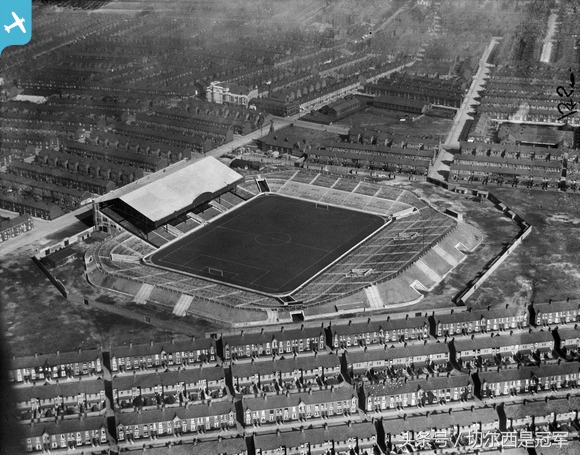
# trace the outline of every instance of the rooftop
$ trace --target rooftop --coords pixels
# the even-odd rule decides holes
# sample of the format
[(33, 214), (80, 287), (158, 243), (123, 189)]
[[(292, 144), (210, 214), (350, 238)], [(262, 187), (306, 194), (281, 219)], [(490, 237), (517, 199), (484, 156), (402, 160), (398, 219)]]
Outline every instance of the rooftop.
[(179, 169), (174, 172), (169, 172), (152, 181), (144, 181), (141, 186), (119, 196), (121, 200), (153, 221), (158, 221), (193, 203), (198, 197), (205, 193), (218, 191), (228, 185), (234, 184), (241, 181), (243, 177), (213, 157), (207, 157), (184, 168)]

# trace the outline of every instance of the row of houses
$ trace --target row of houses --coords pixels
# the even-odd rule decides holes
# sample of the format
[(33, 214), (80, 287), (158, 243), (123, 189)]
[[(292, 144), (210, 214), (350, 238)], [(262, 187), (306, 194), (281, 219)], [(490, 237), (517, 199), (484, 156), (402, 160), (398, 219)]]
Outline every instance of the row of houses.
[[(533, 327), (545, 329), (580, 323), (580, 311), (579, 302), (575, 300), (532, 303), (529, 309), (520, 307), (494, 308), (433, 314), (428, 316), (410, 316), (395, 318), (388, 315), (379, 315), (365, 320), (337, 321), (328, 325), (292, 327), (282, 327), (277, 330), (244, 331), (199, 339), (108, 347), (111, 373), (118, 374), (169, 368), (189, 368), (221, 361), (227, 362), (308, 353), (313, 355), (317, 352), (320, 363), (329, 351), (363, 349), (375, 346), (381, 348), (393, 344), (401, 346), (405, 343), (423, 345), (426, 340), (429, 345), (441, 340), (481, 334), (507, 333)], [(68, 353), (44, 354), (15, 358), (10, 361), (9, 377), (12, 382), (33, 384), (37, 381), (90, 377), (102, 374), (102, 348)], [(566, 341), (574, 332), (564, 332)], [(494, 339), (488, 336), (476, 338), (481, 340)]]
[(94, 145), (90, 143), (83, 143), (71, 141), (64, 141), (60, 150), (69, 155), (74, 155), (104, 162), (109, 162), (124, 166), (136, 168), (140, 168), (147, 172), (154, 172), (164, 168), (170, 163), (170, 161), (151, 150), (144, 153), (140, 154), (127, 150), (120, 149), (116, 147), (108, 147), (111, 145), (107, 139), (103, 140), (97, 137), (92, 141)]
[(9, 173), (2, 173), (0, 176), (0, 187), (8, 193), (14, 192), (32, 197), (37, 197), (49, 203), (53, 203), (59, 206), (64, 210), (73, 209), (85, 203), (93, 197), (93, 194), (89, 192), (32, 179)]
[(507, 144), (490, 144), (482, 142), (462, 142), (460, 152), (454, 156), (454, 160), (450, 168), (450, 179), (457, 180), (484, 181), (500, 178), (527, 181), (545, 181), (552, 185), (558, 185), (562, 176), (562, 172), (565, 167), (564, 153), (560, 150), (549, 148), (541, 148), (530, 146), (522, 146)]
[[(565, 398), (551, 399), (551, 392), (576, 388), (580, 364), (575, 363), (526, 368), (504, 372), (491, 372), (386, 384), (364, 385), (357, 390), (349, 387), (338, 387), (317, 391), (242, 399), (236, 402), (224, 401), (177, 407), (164, 406), (139, 412), (115, 414), (114, 437), (120, 448), (138, 445), (161, 445), (201, 435), (220, 441), (222, 435), (239, 436), (238, 423), (248, 430), (253, 443), (248, 453), (289, 453), (269, 451), (299, 447), (310, 450), (302, 453), (323, 453), (330, 448), (372, 450), (377, 443), (380, 448), (396, 448), (405, 441), (416, 443), (421, 431), (423, 442), (448, 439), (450, 444), (462, 432), (506, 431), (529, 430), (531, 425), (539, 432), (558, 433), (561, 442), (566, 443), (571, 434), (578, 431), (578, 397), (569, 395)], [(108, 443), (104, 415), (29, 423), (22, 426), (27, 451), (39, 451), (81, 448), (93, 453)], [(526, 395), (522, 403), (517, 405), (503, 404), (495, 399)], [(471, 410), (462, 410), (452, 406), (453, 402), (471, 404)], [(267, 426), (288, 429), (268, 434)], [(300, 424), (300, 434), (291, 428), (292, 424)], [(485, 402), (476, 407), (475, 396)], [(392, 412), (406, 412), (394, 419)], [(433, 450), (432, 446), (427, 445), (420, 450)], [(533, 401), (541, 391), (540, 401)], [(311, 431), (304, 435), (306, 424)]]
[(382, 169), (386, 171), (409, 172), (423, 175), (427, 173), (431, 162), (434, 158), (435, 152), (431, 150), (422, 150), (394, 147), (388, 147), (381, 145), (368, 145), (353, 143), (337, 142), (335, 143), (328, 143), (312, 151), (308, 157), (308, 161), (319, 164), (339, 165), (367, 169)]
[[(97, 194), (104, 194), (118, 187), (113, 181), (104, 178), (87, 175), (82, 175), (68, 171), (62, 168), (21, 161), (13, 161), (7, 169), (7, 173), (30, 179), (54, 184), (60, 186), (68, 187)], [(97, 169), (93, 169), (93, 174), (96, 170)]]
[(557, 76), (561, 76), (560, 85), (566, 88), (570, 73), (563, 71), (547, 74), (541, 71), (534, 73), (533, 78), (521, 75), (506, 75), (504, 70), (500, 70), (493, 75), (486, 85), (486, 89), (477, 112), (485, 113), (495, 120), (501, 121), (510, 120), (544, 123), (569, 123), (576, 126), (580, 121), (576, 115), (567, 116), (564, 121), (560, 118), (565, 114), (572, 112), (574, 108), (563, 108), (559, 105), (560, 101), (565, 102), (567, 98), (563, 98), (556, 90), (558, 85)]
[[(424, 102), (424, 104), (433, 104), (459, 108), (463, 98), (464, 91), (461, 84), (453, 81), (425, 76), (415, 76), (404, 73), (395, 73), (388, 78), (379, 79), (376, 83), (364, 84), (364, 92), (371, 95), (375, 95), (399, 98), (404, 98)], [(390, 104), (395, 103), (392, 100)]]
[[(423, 374), (432, 374), (429, 387), (437, 382), (456, 381), (458, 376), (444, 377), (454, 369), (464, 374), (474, 371), (488, 382), (495, 383), (488, 376), (506, 377), (512, 375), (517, 375), (544, 362), (543, 371), (552, 365), (558, 371), (562, 371), (575, 363), (564, 363), (561, 369), (555, 362), (557, 358), (571, 362), (578, 358), (580, 331), (576, 328), (562, 328), (552, 331), (535, 331), (477, 338), (459, 337), (447, 342), (430, 342), (399, 345), (386, 345), (381, 349), (347, 350), (341, 355), (330, 353), (248, 362), (233, 362), (224, 367), (202, 363), (187, 368), (172, 364), (126, 374), (119, 372), (112, 376), (112, 398), (116, 409), (128, 411), (156, 408), (160, 405), (181, 406), (225, 399), (230, 395), (226, 385), (231, 385), (232, 396), (270, 400), (285, 400), (278, 396), (302, 395), (307, 391), (332, 390), (344, 381), (368, 385), (372, 389), (376, 383), (388, 381), (387, 390), (399, 389), (400, 381), (412, 378), (420, 382)], [(90, 363), (96, 370), (83, 369), (83, 374), (78, 370), (51, 367), (46, 360), (43, 370), (30, 369), (19, 372), (29, 378), (28, 387), (19, 386), (15, 391), (22, 420), (44, 419), (67, 413), (74, 414), (103, 409), (103, 388), (99, 357), (96, 362)], [(86, 379), (82, 381), (74, 380), (75, 376)], [(417, 397), (413, 397), (409, 403), (414, 404)], [(501, 372), (490, 371), (499, 368)]]
[(6, 210), (19, 213), (21, 215), (26, 215), (47, 220), (51, 220), (63, 215), (65, 212), (58, 206), (50, 204), (36, 198), (18, 194), (16, 193), (0, 193), (0, 209)]
[(31, 216), (21, 215), (11, 219), (0, 219), (0, 242), (6, 241), (23, 233), (31, 230), (35, 227)]
[(111, 181), (118, 185), (123, 185), (134, 181), (144, 176), (143, 169), (133, 167), (119, 164), (111, 161), (80, 156), (74, 153), (74, 149), (68, 149), (64, 148), (62, 151), (43, 149), (37, 155), (35, 163), (44, 166), (57, 168), (68, 171), (72, 174), (81, 174), (89, 177), (98, 178)]

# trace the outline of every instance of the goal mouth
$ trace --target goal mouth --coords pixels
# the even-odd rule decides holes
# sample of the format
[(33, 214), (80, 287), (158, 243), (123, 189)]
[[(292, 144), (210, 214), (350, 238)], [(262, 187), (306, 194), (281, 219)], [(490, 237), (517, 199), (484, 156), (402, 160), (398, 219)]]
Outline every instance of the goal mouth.
[(223, 277), (224, 275), (224, 271), (220, 269), (208, 267), (207, 270), (206, 268), (208, 274), (215, 276)]

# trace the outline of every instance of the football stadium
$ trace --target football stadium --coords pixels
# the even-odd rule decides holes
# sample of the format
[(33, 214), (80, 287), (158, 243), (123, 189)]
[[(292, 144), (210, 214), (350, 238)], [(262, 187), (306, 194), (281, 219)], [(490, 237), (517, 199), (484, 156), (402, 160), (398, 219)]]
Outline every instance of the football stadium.
[(92, 246), (85, 259), (89, 281), (95, 285), (133, 296), (136, 303), (153, 303), (167, 308), (177, 315), (194, 314), (233, 324), (279, 322), (297, 316), (306, 319), (332, 314), (345, 314), (411, 305), (418, 302), (431, 290), (479, 244), (482, 235), (472, 226), (439, 212), (409, 191), (394, 186), (357, 180), (346, 176), (316, 173), (298, 168), (245, 178), (215, 158), (208, 157), (199, 161), (158, 173), (108, 194), (95, 203), (94, 215), (96, 228), (105, 234), (105, 240)]

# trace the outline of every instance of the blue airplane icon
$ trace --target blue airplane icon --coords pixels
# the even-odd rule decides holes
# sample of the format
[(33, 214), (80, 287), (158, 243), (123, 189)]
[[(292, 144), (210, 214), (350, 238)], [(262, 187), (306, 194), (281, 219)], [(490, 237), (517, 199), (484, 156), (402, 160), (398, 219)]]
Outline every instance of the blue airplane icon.
[(15, 12), (11, 13), (14, 19), (14, 23), (10, 25), (4, 25), (4, 27), (7, 33), (10, 33), (10, 30), (15, 27), (19, 27), (22, 32), (22, 33), (26, 33), (26, 30), (23, 24), (26, 20), (23, 18), (19, 18)]
[(27, 44), (30, 40), (32, 35), (32, 0), (0, 0), (0, 22), (4, 30), (0, 29), (0, 53), (8, 46)]

